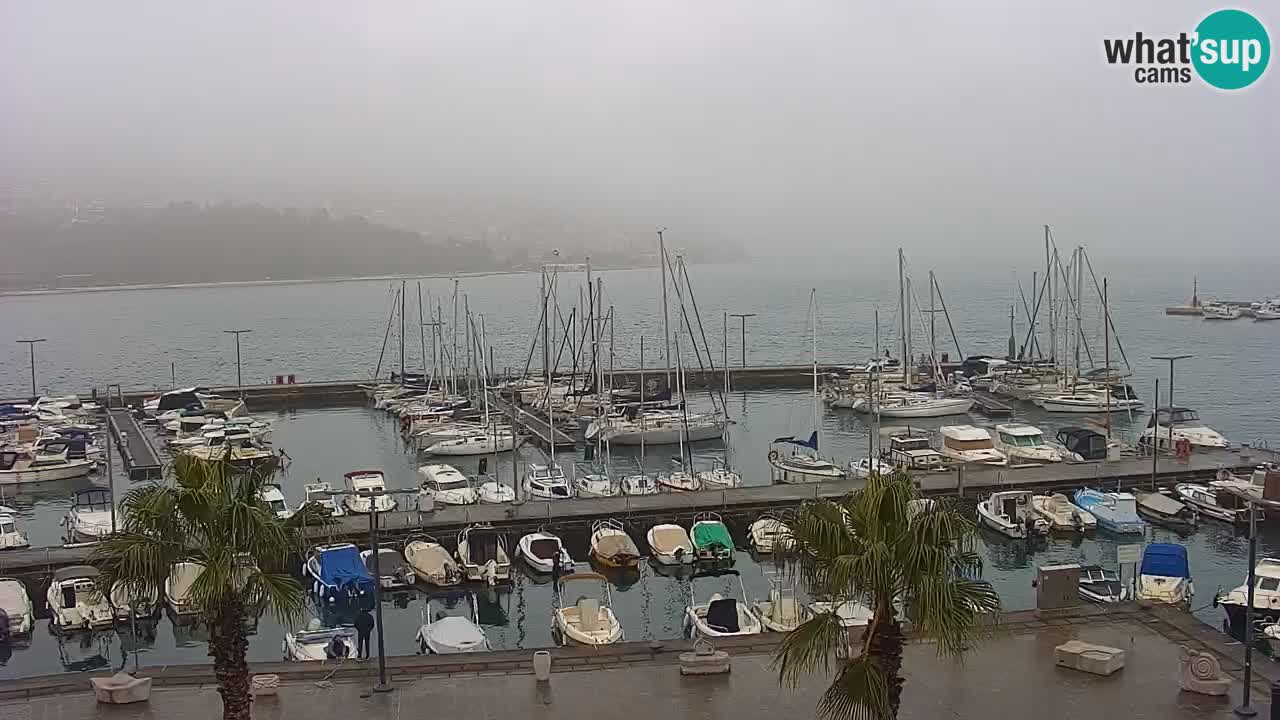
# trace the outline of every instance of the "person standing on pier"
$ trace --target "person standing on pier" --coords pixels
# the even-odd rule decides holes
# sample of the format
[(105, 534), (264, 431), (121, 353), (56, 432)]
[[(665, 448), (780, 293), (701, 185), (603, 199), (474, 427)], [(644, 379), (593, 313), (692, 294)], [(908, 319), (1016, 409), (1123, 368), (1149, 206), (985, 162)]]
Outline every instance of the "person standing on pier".
[(354, 626), (357, 632), (357, 651), (358, 659), (364, 660), (369, 658), (370, 648), (370, 636), (374, 626), (374, 619), (368, 611), (362, 609), (357, 614), (354, 620)]

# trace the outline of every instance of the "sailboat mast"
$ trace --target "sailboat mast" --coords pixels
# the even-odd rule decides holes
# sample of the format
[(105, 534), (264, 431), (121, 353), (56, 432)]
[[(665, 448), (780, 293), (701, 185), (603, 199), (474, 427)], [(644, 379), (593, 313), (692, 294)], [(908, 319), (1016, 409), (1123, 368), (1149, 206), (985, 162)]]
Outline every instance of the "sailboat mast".
[(669, 389), (671, 385), (671, 340), (669, 322), (665, 244), (664, 235), (665, 228), (657, 232), (659, 240), (659, 264), (661, 287), (663, 322), (665, 345), (666, 382)]
[(903, 250), (899, 247), (898, 252), (899, 315), (900, 319), (900, 335), (901, 361), (903, 369), (904, 384), (911, 385), (909, 354), (910, 350), (907, 333), (909, 324), (907, 316), (906, 298), (905, 265)]
[(1103, 295), (1102, 299), (1104, 319), (1104, 370), (1106, 374), (1105, 393), (1105, 416), (1106, 437), (1109, 442), (1111, 438), (1111, 391), (1112, 375), (1110, 367), (1110, 326), (1108, 287), (1108, 279), (1103, 277)]
[(929, 270), (930, 297), (930, 328), (930, 353), (935, 356), (935, 364), (936, 362), (936, 332), (935, 325), (936, 311), (935, 279), (933, 270)]
[(645, 401), (645, 362), (644, 339), (643, 334), (640, 338), (640, 370), (639, 374), (640, 392), (640, 404), (636, 414), (636, 419), (640, 425), (640, 466), (641, 474), (645, 473), (644, 465), (645, 455), (644, 409)]
[(811, 336), (812, 350), (812, 396), (814, 415), (814, 433), (820, 433), (820, 409), (818, 391), (818, 372), (816, 339), (817, 333), (817, 313), (816, 288), (812, 288), (811, 293), (811, 324), (812, 332)]
[(1050, 225), (1044, 224), (1044, 233), (1046, 269), (1045, 278), (1049, 312), (1048, 317), (1049, 321), (1050, 349), (1049, 358), (1056, 368), (1057, 348), (1056, 321), (1057, 309), (1054, 296), (1054, 289), (1056, 281), (1053, 271), (1050, 249)]
[(418, 311), (418, 319), (420, 339), (420, 351), (424, 372), (426, 367), (425, 328), (425, 318), (423, 314), (423, 307), (421, 287), (421, 282), (418, 280), (417, 285)]
[(457, 391), (458, 359), (458, 341), (457, 337), (458, 327), (458, 312), (459, 308), (458, 303), (459, 281), (455, 277), (454, 281), (453, 298), (452, 351), (451, 365), (453, 366), (454, 386), (455, 395)]
[(402, 279), (400, 291), (400, 382), (401, 387), (405, 384), (405, 330), (406, 326), (405, 315), (405, 308), (406, 304), (405, 300), (406, 284)]

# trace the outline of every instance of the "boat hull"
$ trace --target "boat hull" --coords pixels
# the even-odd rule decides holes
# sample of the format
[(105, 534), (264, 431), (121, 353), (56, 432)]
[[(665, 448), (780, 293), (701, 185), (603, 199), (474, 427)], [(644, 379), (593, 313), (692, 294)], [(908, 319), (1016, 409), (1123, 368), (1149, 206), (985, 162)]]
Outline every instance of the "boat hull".
[(918, 406), (909, 405), (901, 407), (890, 406), (877, 408), (878, 415), (885, 418), (922, 418), (943, 417), (968, 413), (975, 401), (968, 399), (948, 399), (940, 401), (929, 401)]
[(0, 471), (0, 484), (20, 484), (46, 482), (79, 478), (88, 475), (92, 469), (93, 463), (87, 460), (72, 461), (65, 465), (29, 470), (18, 470)]
[[(605, 431), (605, 438), (612, 444), (622, 446), (640, 446), (642, 439), (645, 445), (679, 444), (684, 434), (683, 428), (677, 425), (667, 427), (642, 430), (631, 430)], [(683, 438), (685, 442), (693, 442), (717, 439), (722, 437), (724, 430), (724, 424), (716, 423), (689, 426), (687, 438)]]

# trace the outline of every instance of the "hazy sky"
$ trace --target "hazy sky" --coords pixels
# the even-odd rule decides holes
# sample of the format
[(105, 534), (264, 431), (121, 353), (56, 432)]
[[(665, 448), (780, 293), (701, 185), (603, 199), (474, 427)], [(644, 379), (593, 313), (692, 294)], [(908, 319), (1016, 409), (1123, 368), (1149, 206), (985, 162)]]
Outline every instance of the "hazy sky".
[[(629, 223), (714, 228), (751, 246), (852, 248), (953, 243), (958, 254), (1036, 240), (1041, 222), (1054, 224), (1066, 242), (1142, 251), (1146, 239), (1177, 248), (1263, 248), (1275, 257), (1280, 217), (1280, 67), (1245, 92), (1222, 93), (1201, 84), (1145, 87), (1103, 60), (1102, 38), (1187, 31), (1219, 4), (1199, 2), (1044, 3), (1021, 0), (957, 2), (745, 2), (741, 0), (404, 0), (364, 3), (279, 0), (246, 2), (0, 0), (0, 178), (107, 192), (135, 187), (161, 195), (366, 192), (449, 193), (515, 198), (570, 211), (615, 213)], [(1274, 44), (1280, 29), (1274, 5), (1243, 4), (1268, 26)]]

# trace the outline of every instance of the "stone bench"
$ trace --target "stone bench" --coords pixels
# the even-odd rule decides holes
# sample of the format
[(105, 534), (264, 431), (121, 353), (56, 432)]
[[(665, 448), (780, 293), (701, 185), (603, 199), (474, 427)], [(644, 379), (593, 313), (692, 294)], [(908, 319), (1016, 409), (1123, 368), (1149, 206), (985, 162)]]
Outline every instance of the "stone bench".
[(91, 684), (98, 702), (109, 704), (125, 704), (148, 701), (150, 696), (152, 681), (150, 677), (139, 678), (122, 672), (106, 678), (91, 678)]
[(1077, 640), (1071, 640), (1056, 647), (1054, 651), (1055, 665), (1097, 675), (1108, 676), (1123, 668), (1125, 664), (1125, 655), (1123, 650), (1112, 647), (1088, 643)]

